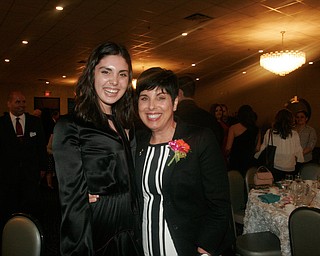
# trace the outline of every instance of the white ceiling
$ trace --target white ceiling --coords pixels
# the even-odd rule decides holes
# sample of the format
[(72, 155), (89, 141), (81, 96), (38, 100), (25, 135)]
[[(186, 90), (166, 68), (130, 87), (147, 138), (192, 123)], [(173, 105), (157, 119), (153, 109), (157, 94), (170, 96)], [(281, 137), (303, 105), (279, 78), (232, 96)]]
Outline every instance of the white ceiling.
[[(304, 50), (307, 55), (307, 60), (317, 62), (320, 58), (320, 0), (169, 0), (21, 0), (1, 0), (0, 9), (0, 86), (15, 84), (30, 86), (43, 83), (46, 79), (53, 85), (74, 85), (92, 48), (103, 41), (112, 40), (126, 45), (132, 56), (135, 76), (151, 66), (160, 66), (181, 73), (191, 73), (205, 81), (217, 79), (232, 73), (245, 71), (250, 67), (259, 65), (259, 50), (272, 51), (286, 49)], [(64, 6), (64, 10), (59, 12), (54, 9), (58, 5)], [(185, 19), (194, 13), (198, 19)], [(21, 40), (28, 40), (30, 44), (22, 45)], [(285, 31), (282, 47), (281, 31)], [(189, 32), (188, 36), (182, 37), (181, 32)], [(212, 19), (201, 19), (202, 15), (207, 16)], [(10, 63), (4, 62), (4, 58), (10, 58)], [(196, 67), (191, 67), (191, 63), (196, 63)], [(66, 75), (66, 79), (61, 78)]]

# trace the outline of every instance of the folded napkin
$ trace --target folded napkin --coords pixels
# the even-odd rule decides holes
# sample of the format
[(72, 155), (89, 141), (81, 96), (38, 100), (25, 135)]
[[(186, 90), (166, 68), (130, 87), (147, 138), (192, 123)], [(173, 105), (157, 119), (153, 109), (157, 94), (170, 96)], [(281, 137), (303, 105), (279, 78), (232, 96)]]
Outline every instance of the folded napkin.
[(280, 200), (280, 196), (278, 195), (273, 194), (271, 193), (267, 193), (269, 194), (260, 195), (258, 196), (262, 202), (270, 204), (268, 203), (274, 203), (279, 201)]

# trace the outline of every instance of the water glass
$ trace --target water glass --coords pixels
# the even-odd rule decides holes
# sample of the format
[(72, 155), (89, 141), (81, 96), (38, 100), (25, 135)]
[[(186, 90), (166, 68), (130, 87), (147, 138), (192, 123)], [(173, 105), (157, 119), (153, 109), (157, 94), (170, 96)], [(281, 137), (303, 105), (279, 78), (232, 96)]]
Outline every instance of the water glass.
[(290, 184), (293, 180), (293, 175), (289, 174), (286, 174), (285, 176), (285, 180), (289, 182)]
[(302, 182), (302, 179), (300, 174), (296, 174), (298, 175), (295, 175), (295, 180), (297, 183)]
[(320, 189), (320, 175), (318, 175), (317, 178), (317, 188)]

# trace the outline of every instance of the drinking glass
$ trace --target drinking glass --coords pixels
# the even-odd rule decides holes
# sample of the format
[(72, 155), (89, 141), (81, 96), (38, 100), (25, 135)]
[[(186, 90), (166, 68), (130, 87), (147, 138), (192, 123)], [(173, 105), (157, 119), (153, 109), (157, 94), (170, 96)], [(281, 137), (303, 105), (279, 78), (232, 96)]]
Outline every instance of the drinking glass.
[(297, 183), (302, 182), (302, 179), (300, 174), (296, 174), (298, 175), (295, 175), (295, 180)]
[(283, 183), (284, 191), (287, 193), (291, 192), (290, 191), (290, 186), (292, 185), (293, 179), (293, 175), (289, 174), (286, 174), (285, 177), (285, 179)]
[(293, 186), (294, 204), (299, 207), (300, 206), (302, 206), (304, 202), (305, 190), (305, 186), (303, 182), (295, 180), (294, 186)]
[(285, 181), (288, 181), (286, 182), (291, 183), (293, 180), (293, 175), (289, 174), (286, 174), (285, 177)]
[(317, 188), (320, 189), (320, 175), (318, 175), (317, 178)]

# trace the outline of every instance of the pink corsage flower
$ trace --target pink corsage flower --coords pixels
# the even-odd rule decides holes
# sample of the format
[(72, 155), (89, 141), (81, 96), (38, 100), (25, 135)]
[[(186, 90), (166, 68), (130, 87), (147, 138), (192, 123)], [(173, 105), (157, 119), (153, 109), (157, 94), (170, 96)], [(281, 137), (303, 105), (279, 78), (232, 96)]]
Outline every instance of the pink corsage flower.
[(175, 159), (176, 163), (182, 159), (182, 158), (186, 158), (187, 154), (190, 150), (190, 147), (184, 140), (180, 139), (178, 140), (169, 141), (169, 143), (168, 143), (170, 147), (174, 152), (174, 156), (173, 157), (169, 163), (168, 166), (170, 166)]

